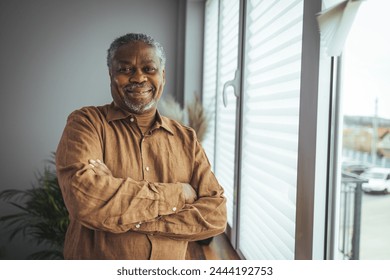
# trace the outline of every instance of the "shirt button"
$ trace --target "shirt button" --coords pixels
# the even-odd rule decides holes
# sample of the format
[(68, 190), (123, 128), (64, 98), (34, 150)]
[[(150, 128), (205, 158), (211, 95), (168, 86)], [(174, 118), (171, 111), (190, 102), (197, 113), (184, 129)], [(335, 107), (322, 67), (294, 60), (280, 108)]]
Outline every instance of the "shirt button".
[(130, 119), (131, 122), (134, 122), (134, 118), (132, 116)]
[(150, 169), (148, 166), (144, 169), (147, 171), (151, 170)]
[(178, 208), (174, 207), (171, 209), (175, 212), (177, 209)]

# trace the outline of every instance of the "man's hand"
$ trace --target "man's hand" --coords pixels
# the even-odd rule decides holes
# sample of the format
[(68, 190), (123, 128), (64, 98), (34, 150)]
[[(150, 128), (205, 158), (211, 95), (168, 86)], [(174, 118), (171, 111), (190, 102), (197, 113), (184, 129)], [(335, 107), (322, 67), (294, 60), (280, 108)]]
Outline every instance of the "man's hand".
[(185, 199), (185, 203), (187, 204), (191, 204), (197, 199), (197, 195), (194, 189), (191, 185), (186, 183), (182, 183), (183, 188), (183, 192)]
[(109, 175), (111, 176), (112, 174), (108, 167), (101, 161), (99, 159), (95, 160), (91, 160), (93, 159), (89, 160), (89, 164), (92, 168), (94, 172), (98, 175)]

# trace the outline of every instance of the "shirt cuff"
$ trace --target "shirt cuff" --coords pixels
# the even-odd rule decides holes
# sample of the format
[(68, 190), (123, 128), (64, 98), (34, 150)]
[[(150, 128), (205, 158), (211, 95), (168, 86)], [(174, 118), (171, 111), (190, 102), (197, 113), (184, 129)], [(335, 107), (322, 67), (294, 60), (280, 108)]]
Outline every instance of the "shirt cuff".
[(160, 195), (159, 198), (158, 215), (161, 216), (173, 214), (179, 211), (183, 208), (185, 204), (185, 200), (183, 192), (183, 188), (181, 183), (157, 183), (155, 185)]

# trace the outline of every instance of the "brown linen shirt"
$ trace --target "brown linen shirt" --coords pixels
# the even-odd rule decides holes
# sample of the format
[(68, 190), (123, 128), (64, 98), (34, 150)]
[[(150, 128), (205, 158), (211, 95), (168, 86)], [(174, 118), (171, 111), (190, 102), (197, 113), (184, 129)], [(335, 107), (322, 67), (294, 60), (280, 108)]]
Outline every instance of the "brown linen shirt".
[[(143, 135), (138, 127), (136, 117), (119, 109), (112, 104), (96, 107), (87, 107), (74, 111), (69, 117), (56, 153), (57, 173), (64, 200), (70, 216), (70, 224), (67, 231), (63, 255), (67, 259), (184, 259), (188, 242), (214, 236), (224, 231), (226, 224), (226, 201), (222, 189), (211, 170), (209, 162), (193, 130), (158, 114), (148, 134)], [(112, 172), (112, 176), (106, 175), (100, 176), (95, 173), (89, 164), (90, 159), (101, 159)], [(198, 198), (193, 204), (185, 204), (181, 183), (188, 183), (195, 188)]]

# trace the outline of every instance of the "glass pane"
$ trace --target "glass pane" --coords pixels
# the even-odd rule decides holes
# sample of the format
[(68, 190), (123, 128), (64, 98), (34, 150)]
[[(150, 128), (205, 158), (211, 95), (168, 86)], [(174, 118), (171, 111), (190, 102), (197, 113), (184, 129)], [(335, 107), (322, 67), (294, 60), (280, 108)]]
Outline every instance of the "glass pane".
[(390, 44), (388, 27), (390, 22), (388, 15), (390, 4), (389, 0), (377, 0), (375, 1), (363, 1), (348, 38), (343, 55), (342, 66), (342, 103), (343, 121), (342, 162), (341, 166), (343, 175), (341, 181), (339, 246), (340, 258), (349, 259), (390, 259), (390, 195), (386, 194), (390, 191), (390, 81)]
[(239, 248), (246, 259), (293, 259), (295, 246), (295, 226), (298, 141), (302, 32), (303, 1), (252, 1), (248, 2), (245, 60), (243, 114), (242, 154), (240, 216)]
[(228, 221), (229, 225), (233, 228), (234, 185), (235, 163), (235, 146), (236, 124), (236, 99), (233, 91), (231, 87), (227, 88), (228, 104), (226, 108), (222, 101), (222, 91), (225, 83), (234, 79), (235, 72), (238, 64), (238, 42), (239, 20), (239, 1), (233, 0), (223, 0), (221, 3), (220, 16), (221, 24), (220, 22), (219, 61), (219, 68), (217, 97), (216, 126), (215, 168), (215, 173), (219, 181), (224, 188), (227, 199)]
[(203, 103), (206, 111), (208, 122), (208, 127), (202, 144), (207, 154), (209, 161), (214, 169), (215, 139), (215, 122), (216, 106), (217, 84), (217, 69), (218, 47), (218, 23), (219, 9), (218, 0), (210, 0), (206, 2), (205, 13), (205, 23), (204, 46), (204, 64), (205, 66), (203, 72)]

